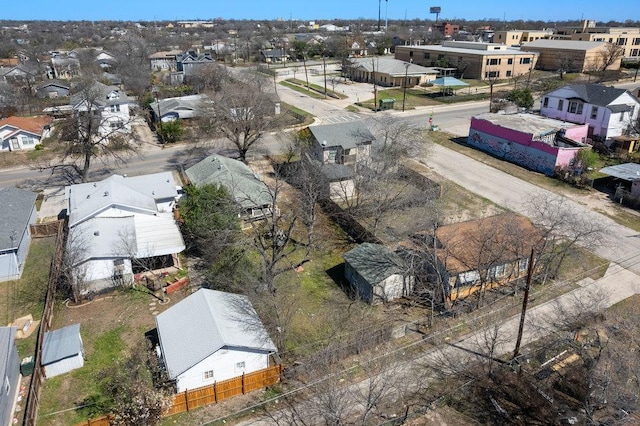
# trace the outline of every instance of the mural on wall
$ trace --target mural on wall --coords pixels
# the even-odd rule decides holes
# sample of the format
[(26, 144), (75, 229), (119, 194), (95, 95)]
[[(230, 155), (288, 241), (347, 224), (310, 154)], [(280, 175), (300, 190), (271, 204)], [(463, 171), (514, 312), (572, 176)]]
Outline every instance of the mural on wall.
[(544, 173), (548, 175), (553, 175), (555, 171), (556, 161), (556, 156), (545, 152), (500, 138), (473, 130), (468, 138), (467, 143), (472, 146), (513, 163), (523, 166), (532, 170)]

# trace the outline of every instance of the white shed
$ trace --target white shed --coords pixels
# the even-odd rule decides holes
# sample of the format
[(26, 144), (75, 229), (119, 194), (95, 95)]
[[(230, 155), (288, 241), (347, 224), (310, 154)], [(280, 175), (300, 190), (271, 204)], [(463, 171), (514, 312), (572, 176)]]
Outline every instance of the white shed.
[(84, 352), (83, 343), (80, 334), (80, 324), (74, 324), (63, 328), (47, 332), (44, 336), (42, 351), (42, 365), (44, 369), (46, 378), (54, 377), (84, 366)]

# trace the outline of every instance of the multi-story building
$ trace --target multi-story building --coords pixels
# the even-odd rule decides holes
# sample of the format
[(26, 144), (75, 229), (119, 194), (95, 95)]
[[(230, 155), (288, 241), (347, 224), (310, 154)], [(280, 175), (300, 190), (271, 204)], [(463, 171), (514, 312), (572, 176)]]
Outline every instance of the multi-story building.
[(594, 20), (584, 20), (580, 27), (566, 27), (558, 28), (554, 37), (555, 38), (584, 41), (601, 42), (611, 43), (623, 47), (624, 51), (622, 58), (623, 61), (636, 61), (640, 60), (640, 28), (636, 27), (597, 27)]
[(535, 41), (541, 39), (549, 38), (553, 35), (553, 31), (549, 29), (550, 30), (513, 30), (495, 31), (493, 38), (493, 42), (513, 46), (518, 46), (524, 43)]
[(443, 22), (436, 27), (444, 36), (452, 36), (460, 30), (459, 25), (452, 24), (449, 22)]
[[(552, 40), (542, 39), (533, 42), (522, 44), (521, 50), (529, 52), (535, 52), (539, 54), (539, 58), (537, 64), (537, 68), (544, 70), (555, 71), (561, 69), (566, 72), (584, 72), (601, 70), (603, 66), (603, 62), (608, 54), (610, 47), (607, 43), (603, 42), (568, 40)], [(616, 70), (620, 68), (621, 58), (617, 58), (612, 63), (607, 66), (607, 70)]]
[(444, 41), (441, 45), (397, 46), (395, 50), (395, 58), (401, 60), (428, 67), (439, 66), (456, 67), (459, 75), (463, 77), (482, 80), (492, 78), (510, 78), (529, 73), (536, 65), (538, 54), (534, 52), (524, 52), (503, 44), (453, 41)]

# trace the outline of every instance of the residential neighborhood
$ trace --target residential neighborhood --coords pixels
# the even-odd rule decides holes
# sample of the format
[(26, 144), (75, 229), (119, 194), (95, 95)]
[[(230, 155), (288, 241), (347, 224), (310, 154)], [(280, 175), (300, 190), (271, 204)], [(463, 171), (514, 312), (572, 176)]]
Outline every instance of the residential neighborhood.
[(463, 19), (464, 11), (449, 5), (399, 19), (396, 5), (380, 1), (374, 18), (185, 19), (89, 20), (1, 20), (0, 34), (0, 312), (7, 326), (0, 329), (3, 387), (0, 397), (0, 424), (46, 425), (177, 424), (297, 425), (302, 424), (633, 424), (640, 419), (639, 385), (640, 217), (640, 21), (631, 9), (623, 20), (605, 20), (594, 9), (580, 17), (515, 20)]

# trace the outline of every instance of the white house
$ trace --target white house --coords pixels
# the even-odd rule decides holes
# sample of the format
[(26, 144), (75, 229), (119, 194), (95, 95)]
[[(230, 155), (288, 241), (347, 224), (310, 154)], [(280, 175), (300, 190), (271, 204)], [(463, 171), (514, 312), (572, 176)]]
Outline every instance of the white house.
[(370, 304), (386, 302), (411, 294), (414, 287), (415, 277), (408, 272), (400, 256), (381, 244), (363, 243), (343, 255), (345, 262), (345, 277), (349, 282), (360, 298)]
[(574, 123), (589, 125), (588, 137), (593, 139), (610, 140), (615, 137), (627, 134), (632, 123), (637, 121), (640, 108), (640, 100), (625, 89), (619, 89), (598, 84), (576, 84), (565, 86), (547, 93), (541, 97), (541, 115), (551, 118)]
[(72, 95), (70, 103), (76, 116), (87, 114), (90, 110), (92, 115), (99, 115), (100, 119), (97, 131), (100, 136), (107, 136), (115, 132), (122, 133), (129, 133), (131, 130), (130, 120), (129, 99), (124, 92), (115, 86), (109, 86), (99, 82), (95, 82), (89, 87), (81, 89)]
[(11, 424), (18, 394), (18, 390), (20, 385), (20, 360), (15, 342), (16, 332), (16, 327), (0, 327), (0, 380), (2, 384), (2, 391), (0, 394), (0, 424), (7, 425)]
[(83, 367), (84, 363), (84, 349), (82, 339), (80, 333), (80, 324), (74, 324), (63, 328), (46, 332), (44, 336), (42, 347), (42, 358), (41, 363), (44, 369), (45, 377), (50, 378), (69, 372), (75, 369)]
[(200, 289), (156, 317), (156, 322), (162, 358), (170, 379), (175, 380), (178, 392), (210, 385), (217, 382), (268, 368), (276, 348), (246, 296), (206, 289)]
[(36, 206), (36, 194), (30, 191), (9, 187), (0, 189), (0, 282), (20, 278), (28, 252), (31, 240), (30, 225), (36, 222), (37, 217)]
[(86, 284), (82, 292), (97, 292), (111, 288), (118, 284), (132, 283), (133, 274), (179, 265), (177, 254), (184, 250), (185, 246), (178, 226), (172, 213), (178, 194), (175, 182), (170, 171), (154, 174), (131, 177), (113, 175), (104, 181), (67, 186), (64, 193), (68, 201), (69, 229), (68, 249), (71, 254), (76, 276)]
[(47, 116), (19, 117), (12, 116), (0, 121), (0, 152), (7, 151), (33, 150), (40, 144), (42, 140), (50, 136), (51, 132), (51, 118)]

